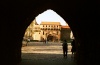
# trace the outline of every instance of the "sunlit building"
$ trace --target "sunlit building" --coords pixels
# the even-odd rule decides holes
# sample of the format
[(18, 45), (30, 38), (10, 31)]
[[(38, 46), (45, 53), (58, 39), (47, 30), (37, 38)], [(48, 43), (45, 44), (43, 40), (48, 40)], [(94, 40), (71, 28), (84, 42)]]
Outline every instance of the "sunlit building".
[(27, 38), (31, 38), (29, 39), (34, 40), (41, 41), (46, 40), (55, 42), (56, 41), (60, 41), (64, 39), (69, 39), (70, 37), (70, 30), (69, 26), (62, 26), (60, 22), (49, 22), (43, 21), (39, 24), (37, 24), (36, 20), (33, 20), (31, 24), (30, 23), (30, 27), (29, 25), (28, 28), (26, 30), (24, 37)]
[(61, 26), (61, 41), (65, 40), (66, 38), (66, 40), (70, 40), (70, 36), (71, 30), (69, 26)]
[(70, 34), (70, 39), (74, 39), (74, 36), (72, 30)]
[(59, 41), (60, 40), (60, 36), (61, 32), (60, 33), (61, 29), (61, 25), (60, 22), (41, 22), (40, 26), (41, 30), (41, 39), (44, 40), (42, 39), (47, 39), (49, 41)]

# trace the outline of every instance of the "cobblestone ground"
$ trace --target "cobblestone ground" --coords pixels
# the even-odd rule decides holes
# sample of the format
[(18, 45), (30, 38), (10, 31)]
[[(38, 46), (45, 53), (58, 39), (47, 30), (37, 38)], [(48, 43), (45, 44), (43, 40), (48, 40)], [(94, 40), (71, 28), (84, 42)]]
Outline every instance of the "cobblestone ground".
[(18, 65), (76, 65), (75, 61), (74, 61), (72, 57), (71, 59), (71, 52), (70, 51), (71, 47), (69, 44), (68, 49), (69, 49), (68, 52), (69, 50), (68, 54), (68, 58), (63, 58), (62, 45), (61, 43), (48, 42), (48, 44), (44, 44), (43, 42), (31, 42), (27, 45), (29, 46), (23, 46), (22, 49), (22, 62)]

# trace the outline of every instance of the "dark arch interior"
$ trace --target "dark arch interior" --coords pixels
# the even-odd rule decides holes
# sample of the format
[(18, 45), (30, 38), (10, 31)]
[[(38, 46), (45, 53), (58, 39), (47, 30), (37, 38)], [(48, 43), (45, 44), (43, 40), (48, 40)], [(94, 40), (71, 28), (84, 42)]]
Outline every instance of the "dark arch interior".
[(49, 41), (53, 41), (53, 36), (52, 35), (48, 35), (47, 40)]
[(76, 2), (74, 1), (64, 1), (66, 0), (61, 1), (57, 1), (57, 3), (51, 0), (49, 1), (36, 1), (38, 0), (30, 1), (14, 1), (14, 2), (10, 0), (11, 1), (2, 1), (1, 4), (1, 21), (0, 19), (1, 23), (0, 25), (1, 33), (0, 31), (1, 35), (1, 60), (2, 58), (1, 64), (6, 65), (4, 64), (17, 65), (21, 60), (21, 53), (22, 41), (24, 34), (25, 31), (27, 27), (36, 16), (40, 13), (41, 13), (47, 9), (51, 9), (57, 12), (67, 22), (73, 32), (73, 33), (78, 44), (77, 45), (77, 51), (76, 56), (77, 64), (80, 65), (100, 64), (97, 60), (99, 59), (99, 55), (100, 53), (98, 52), (99, 46), (100, 45), (98, 39), (99, 41), (99, 28), (98, 30), (99, 25), (98, 22), (100, 21), (97, 15), (99, 15), (98, 10), (99, 12), (99, 6), (98, 8), (99, 3), (95, 1), (96, 2), (92, 1), (94, 2), (91, 1), (91, 3), (87, 1)]

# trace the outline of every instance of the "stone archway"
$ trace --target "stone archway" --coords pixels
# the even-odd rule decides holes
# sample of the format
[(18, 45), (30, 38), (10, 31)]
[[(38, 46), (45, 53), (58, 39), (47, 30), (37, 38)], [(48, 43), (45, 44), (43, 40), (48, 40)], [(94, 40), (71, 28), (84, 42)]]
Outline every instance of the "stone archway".
[(53, 35), (49, 34), (47, 37), (48, 42), (49, 41), (53, 41)]
[(51, 34), (50, 33), (47, 37), (47, 40), (50, 41), (54, 42), (58, 41), (58, 39), (55, 35)]
[[(77, 57), (78, 63), (81, 65), (90, 65), (91, 63), (94, 64), (100, 64), (100, 63), (96, 61), (99, 59), (100, 52), (99, 54), (98, 50), (100, 45), (98, 39), (99, 41), (99, 36), (94, 34), (99, 34), (99, 29), (98, 29), (100, 25), (98, 23), (100, 20), (97, 16), (98, 14), (99, 6), (98, 8), (99, 3), (95, 1), (95, 2), (93, 1), (92, 3), (83, 1), (84, 2), (71, 1), (72, 0), (68, 1), (64, 0), (65, 1), (59, 1), (57, 0), (57, 3), (54, 2), (54, 0), (52, 1), (53, 0), (43, 2), (42, 0), (40, 1), (36, 0), (32, 1), (24, 1), (26, 2), (20, 1), (16, 1), (12, 3), (12, 1), (11, 0), (7, 1), (3, 1), (3, 3), (1, 3), (1, 20), (2, 24), (0, 24), (1, 28), (0, 26), (2, 32), (1, 33), (1, 47), (2, 51), (1, 52), (2, 54), (0, 55), (2, 60), (6, 60), (0, 62), (4, 62), (3, 64), (7, 65), (8, 63), (5, 62), (10, 62), (9, 63), (9, 65), (13, 65), (19, 63), (21, 60), (21, 52), (22, 42), (21, 42), (23, 38), (24, 34), (25, 31), (27, 27), (36, 16), (40, 13), (49, 8), (52, 9), (58, 13), (59, 13), (59, 15), (63, 17), (69, 25), (71, 29), (73, 32), (75, 38), (80, 45), (78, 48), (78, 52)], [(95, 31), (91, 30), (92, 27), (93, 29), (94, 27)], [(95, 51), (95, 53), (92, 52)], [(6, 38), (6, 42), (5, 40)]]

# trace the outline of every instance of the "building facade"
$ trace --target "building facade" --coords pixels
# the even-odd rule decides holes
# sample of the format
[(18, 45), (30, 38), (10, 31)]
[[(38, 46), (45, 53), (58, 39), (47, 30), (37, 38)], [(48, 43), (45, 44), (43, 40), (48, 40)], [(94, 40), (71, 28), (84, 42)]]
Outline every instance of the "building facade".
[(70, 38), (69, 33), (70, 33), (69, 29), (70, 30), (69, 26), (63, 26), (59, 23), (61, 22), (48, 22), (44, 21), (39, 24), (37, 24), (36, 20), (33, 20), (31, 24), (30, 23), (30, 27), (29, 25), (28, 28), (26, 30), (24, 37), (26, 38), (30, 38), (31, 40), (44, 41), (44, 40), (56, 42), (56, 41), (60, 41), (66, 38), (66, 39)]
[(61, 25), (60, 22), (41, 22), (40, 26), (41, 30), (41, 40), (55, 41), (60, 41), (60, 37), (61, 31), (60, 33), (61, 29)]
[(63, 39), (70, 40), (70, 36), (71, 30), (69, 26), (61, 26), (61, 41), (65, 40)]

